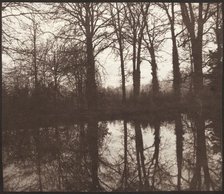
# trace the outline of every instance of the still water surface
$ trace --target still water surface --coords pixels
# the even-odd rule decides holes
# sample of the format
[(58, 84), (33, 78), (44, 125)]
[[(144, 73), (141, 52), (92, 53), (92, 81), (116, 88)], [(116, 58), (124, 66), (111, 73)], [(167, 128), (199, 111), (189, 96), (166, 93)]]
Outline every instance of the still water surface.
[[(7, 191), (152, 191), (158, 190), (162, 191), (175, 190), (220, 190), (222, 181), (221, 176), (222, 172), (221, 143), (220, 137), (216, 134), (211, 121), (205, 120), (204, 136), (199, 133), (196, 127), (197, 122), (187, 117), (187, 115), (182, 114), (170, 121), (155, 121), (151, 122), (118, 120), (112, 121), (92, 121), (66, 125), (27, 129), (10, 129), (4, 131), (3, 162), (4, 190)], [(203, 140), (205, 143), (203, 147)]]

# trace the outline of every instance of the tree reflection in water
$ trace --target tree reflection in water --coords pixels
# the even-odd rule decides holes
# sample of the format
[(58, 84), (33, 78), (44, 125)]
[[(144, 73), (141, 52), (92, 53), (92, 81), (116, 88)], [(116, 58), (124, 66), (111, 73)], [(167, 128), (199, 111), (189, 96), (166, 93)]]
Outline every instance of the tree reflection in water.
[(156, 190), (155, 188), (155, 184), (156, 174), (158, 170), (159, 164), (159, 158), (160, 142), (160, 123), (159, 121), (155, 121), (155, 125), (154, 126), (155, 130), (154, 135), (154, 153), (152, 159), (152, 164), (154, 164), (154, 168), (152, 178), (152, 189), (155, 190)]
[(183, 129), (181, 117), (181, 113), (177, 113), (175, 120), (175, 126), (176, 142), (176, 150), (177, 166), (177, 190), (180, 191), (181, 191), (181, 183), (182, 171), (183, 155)]
[(98, 174), (99, 162), (98, 145), (98, 125), (97, 121), (91, 120), (89, 120), (87, 126), (87, 133), (88, 151), (90, 159), (90, 169), (91, 179), (92, 179), (90, 187), (90, 191), (97, 191), (101, 190), (101, 188), (99, 182)]
[(111, 122), (107, 121), (103, 122), (91, 119), (86, 122), (80, 122), (76, 124), (59, 126), (28, 129), (20, 129), (16, 128), (3, 131), (3, 164), (4, 186), (4, 191), (148, 191), (171, 190), (221, 190), (221, 149), (216, 148), (221, 144), (212, 127), (211, 122), (200, 116), (193, 116), (194, 120), (189, 116), (177, 112), (174, 119), (167, 121), (162, 120), (144, 121), (135, 120), (131, 121), (124, 120)]
[(143, 142), (142, 133), (140, 125), (141, 124), (137, 121), (134, 122), (135, 128), (135, 133), (136, 149), (136, 153), (137, 165), (139, 181), (139, 191), (143, 190), (147, 190), (149, 185), (148, 180), (146, 173), (145, 160), (144, 151), (144, 147)]

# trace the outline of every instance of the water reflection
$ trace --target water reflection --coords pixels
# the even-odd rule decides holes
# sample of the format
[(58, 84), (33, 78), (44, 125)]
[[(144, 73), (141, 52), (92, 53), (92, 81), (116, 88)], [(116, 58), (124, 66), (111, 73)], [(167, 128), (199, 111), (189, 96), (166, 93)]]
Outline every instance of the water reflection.
[[(194, 168), (194, 172), (190, 185), (190, 189), (197, 190), (210, 190), (210, 186), (211, 180), (209, 171), (207, 153), (206, 143), (205, 130), (204, 132), (205, 127), (205, 123), (202, 115), (198, 114), (195, 114), (195, 119), (194, 121), (196, 129), (196, 164)], [(204, 177), (202, 180), (202, 171), (203, 169), (203, 173)], [(204, 179), (204, 186), (202, 182), (202, 181)]]
[(182, 124), (181, 113), (179, 113), (176, 115), (175, 122), (175, 126), (176, 142), (176, 152), (177, 168), (177, 190), (180, 191), (181, 191), (181, 183), (182, 171), (183, 155), (183, 128)]
[(172, 121), (153, 120), (149, 122), (136, 120), (129, 121), (125, 120), (107, 121), (102, 122), (91, 119), (86, 122), (81, 122), (71, 125), (67, 125), (41, 128), (23, 129), (8, 129), (3, 132), (3, 164), (4, 186), (4, 191), (149, 191), (172, 190), (221, 190), (221, 162), (220, 139), (217, 137), (211, 121), (206, 120), (200, 115), (189, 116), (177, 113)]

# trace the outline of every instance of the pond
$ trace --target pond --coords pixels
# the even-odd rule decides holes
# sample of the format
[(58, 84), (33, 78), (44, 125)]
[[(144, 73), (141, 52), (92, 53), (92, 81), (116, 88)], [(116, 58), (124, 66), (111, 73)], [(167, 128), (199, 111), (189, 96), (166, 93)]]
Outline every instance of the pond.
[(26, 128), (18, 128), (3, 130), (3, 171), (4, 191), (159, 191), (192, 190), (221, 190), (222, 165), (221, 148), (221, 140), (214, 127), (214, 121), (208, 120), (203, 120), (204, 126), (203, 132), (198, 128), (198, 121), (185, 114), (179, 114), (174, 119), (168, 120), (155, 120), (151, 121), (133, 120), (125, 120), (103, 121), (90, 120), (86, 122), (79, 122), (54, 126)]

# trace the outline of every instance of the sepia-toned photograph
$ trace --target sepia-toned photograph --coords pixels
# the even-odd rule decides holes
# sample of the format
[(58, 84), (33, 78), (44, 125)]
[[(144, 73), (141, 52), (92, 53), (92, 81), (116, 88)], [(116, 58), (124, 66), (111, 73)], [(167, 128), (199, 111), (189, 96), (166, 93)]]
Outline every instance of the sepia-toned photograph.
[(223, 58), (223, 3), (219, 2), (115, 2), (79, 2), (5, 2), (1, 3), (2, 23), (2, 124), (1, 128), (2, 140), (2, 163), (3, 192), (143, 192), (166, 191), (222, 191), (222, 171), (223, 167), (222, 150), (223, 143), (222, 120)]

